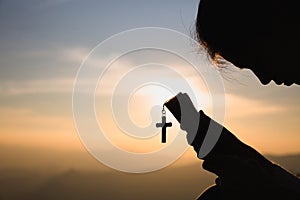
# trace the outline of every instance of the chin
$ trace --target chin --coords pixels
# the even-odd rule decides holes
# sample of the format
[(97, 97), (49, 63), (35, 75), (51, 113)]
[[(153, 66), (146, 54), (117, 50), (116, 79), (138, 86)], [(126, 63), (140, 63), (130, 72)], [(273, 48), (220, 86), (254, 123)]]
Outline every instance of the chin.
[(296, 82), (292, 81), (273, 81), (278, 85), (291, 86), (291, 85), (296, 84)]
[(286, 86), (290, 86), (294, 84), (300, 85), (299, 84), (300, 82), (299, 81), (287, 80), (283, 80), (273, 79), (270, 77), (258, 77), (260, 82), (262, 83), (260, 84), (267, 85), (271, 83), (271, 82), (275, 82), (273, 83), (279, 86), (283, 85)]
[(294, 84), (294, 82), (293, 82), (288, 81), (290, 82), (286, 81), (288, 82), (281, 81), (276, 81), (272, 80), (268, 83), (273, 82), (278, 86), (290, 86)]

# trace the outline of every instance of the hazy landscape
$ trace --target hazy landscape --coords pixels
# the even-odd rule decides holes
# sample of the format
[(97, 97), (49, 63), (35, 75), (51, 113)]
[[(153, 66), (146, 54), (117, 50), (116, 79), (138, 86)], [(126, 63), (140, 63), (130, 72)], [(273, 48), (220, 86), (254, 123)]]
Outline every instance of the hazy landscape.
[[(199, 195), (204, 189), (214, 183), (214, 175), (202, 169), (201, 165), (201, 161), (186, 165), (174, 165), (154, 172), (142, 174), (132, 174), (120, 172), (109, 168), (101, 164), (90, 156), (86, 151), (76, 152), (62, 152), (46, 150), (23, 148), (1, 147), (0, 158), (1, 162), (0, 167), (0, 200), (21, 199), (27, 200), (44, 199), (55, 200), (104, 199), (193, 199)], [(295, 173), (300, 173), (300, 154), (296, 155), (274, 156), (267, 156), (267, 157)]]

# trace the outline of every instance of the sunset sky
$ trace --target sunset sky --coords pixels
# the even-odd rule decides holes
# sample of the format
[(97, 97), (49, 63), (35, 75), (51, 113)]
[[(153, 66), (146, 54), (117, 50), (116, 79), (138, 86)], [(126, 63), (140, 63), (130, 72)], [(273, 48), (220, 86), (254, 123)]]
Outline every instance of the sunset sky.
[[(0, 149), (5, 147), (46, 149), (64, 151), (83, 151), (85, 147), (78, 135), (73, 117), (72, 104), (73, 85), (78, 71), (83, 61), (96, 46), (111, 36), (130, 29), (146, 27), (159, 27), (174, 30), (190, 37), (197, 10), (198, 0), (183, 0), (145, 1), (137, 0), (129, 1), (113, 0), (109, 1), (49, 0), (40, 1), (36, 0), (21, 1), (9, 0), (1, 0), (0, 5), (0, 90)], [(265, 86), (261, 85), (259, 81), (250, 70), (231, 67), (219, 72), (224, 83), (226, 104), (224, 125), (243, 141), (264, 154), (292, 154), (300, 152), (300, 104), (300, 86), (294, 85), (289, 87), (276, 85), (272, 82)], [(139, 126), (147, 126), (155, 124), (160, 118), (159, 104), (181, 91), (182, 83), (175, 76), (166, 72), (158, 66), (143, 68), (126, 81), (151, 76), (156, 77), (160, 80), (166, 80), (169, 85), (177, 89), (172, 92), (167, 92), (160, 85), (144, 86), (135, 92), (131, 99), (124, 99), (125, 102), (129, 102), (128, 111), (133, 122)], [(191, 82), (192, 88), (202, 101), (195, 105), (198, 109), (204, 109), (209, 115), (211, 111), (210, 97), (204, 84), (202, 79), (196, 78), (193, 69), (169, 55), (149, 51), (140, 55), (136, 53), (118, 61), (106, 78), (104, 86), (97, 91), (96, 102), (105, 102), (109, 100), (111, 90), (122, 77), (122, 70), (132, 69), (144, 55), (160, 56), (171, 69), (178, 71), (187, 82)], [(103, 117), (105, 131), (113, 142), (121, 148), (135, 152), (143, 152), (154, 151), (164, 146), (160, 142), (159, 130), (155, 129), (155, 136), (147, 140), (139, 140), (133, 139), (126, 134), (122, 134), (111, 117), (112, 113), (108, 108), (103, 111), (100, 103), (95, 105), (96, 112)], [(173, 123), (168, 140), (172, 140), (176, 135), (180, 126), (168, 112), (168, 117)], [(192, 161), (196, 160), (193, 151), (187, 151), (188, 157)], [(107, 49), (109, 55), (116, 53), (112, 49)], [(212, 67), (203, 60), (202, 66)], [(191, 45), (189, 50), (196, 51), (195, 46)], [(98, 64), (101, 68), (101, 57)]]

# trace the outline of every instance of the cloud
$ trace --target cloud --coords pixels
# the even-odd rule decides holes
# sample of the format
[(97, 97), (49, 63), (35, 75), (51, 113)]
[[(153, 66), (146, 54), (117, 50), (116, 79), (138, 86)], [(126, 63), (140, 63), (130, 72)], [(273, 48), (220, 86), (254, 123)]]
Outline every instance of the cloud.
[(251, 99), (241, 96), (234, 94), (228, 94), (226, 98), (227, 106), (227, 110), (226, 114), (232, 118), (250, 117), (252, 116), (267, 115), (275, 113), (277, 114), (281, 112), (285, 112), (289, 110), (289, 107), (287, 106), (278, 105), (269, 103), (264, 101)]
[(33, 49), (29, 51), (25, 51), (19, 52), (19, 56), (26, 58), (36, 59), (41, 58), (46, 58), (50, 59), (54, 58), (60, 60), (58, 61), (71, 62), (77, 62), (81, 63), (84, 59), (89, 53), (92, 49), (91, 49), (84, 47), (71, 47), (65, 48), (67, 47), (53, 46), (53, 45), (46, 49), (36, 49), (38, 50)]
[(41, 80), (21, 81), (8, 81), (1, 84), (0, 89), (0, 96), (11, 96), (28, 94), (47, 93), (68, 93), (72, 91), (73, 80), (71, 79), (49, 79), (45, 80)]

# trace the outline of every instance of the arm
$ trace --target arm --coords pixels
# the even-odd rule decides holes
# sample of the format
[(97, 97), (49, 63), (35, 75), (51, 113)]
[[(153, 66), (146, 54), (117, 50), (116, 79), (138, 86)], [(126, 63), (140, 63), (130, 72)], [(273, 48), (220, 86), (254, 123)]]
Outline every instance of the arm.
[[(189, 97), (185, 94), (179, 93), (178, 95), (165, 103), (166, 107), (170, 110), (181, 125), (181, 128), (187, 132), (187, 139), (189, 144), (192, 145), (199, 158), (204, 160), (203, 164), (203, 168), (219, 176), (223, 187), (232, 188), (240, 188), (263, 189), (265, 192), (267, 187), (271, 190), (275, 188), (289, 188), (286, 190), (300, 191), (300, 179), (267, 159), (254, 149), (241, 141), (228, 130), (209, 117), (202, 111), (197, 111), (193, 105)], [(202, 144), (211, 123), (215, 126), (222, 126), (221, 134), (217, 142), (211, 151), (204, 157), (200, 157), (199, 154)]]
[[(233, 155), (245, 157), (254, 157), (259, 160), (263, 163), (266, 162), (269, 164), (268, 160), (262, 156), (251, 147), (243, 143), (224, 127), (209, 117), (201, 110), (198, 112), (195, 108), (193, 104), (187, 94), (180, 93), (172, 98), (164, 104), (171, 112), (175, 117), (180, 124), (181, 129), (187, 131), (187, 139), (189, 144), (193, 146), (196, 153), (199, 158), (205, 160), (212, 157), (219, 156)], [(218, 127), (221, 132), (220, 136), (214, 147), (209, 154), (203, 157), (200, 156), (199, 153), (201, 147), (204, 139), (210, 127)]]
[[(272, 192), (277, 191), (279, 195), (288, 196), (300, 195), (300, 179), (285, 169), (267, 159), (261, 154), (250, 146), (242, 142), (227, 129), (223, 127), (220, 137), (214, 147), (208, 155), (203, 158), (203, 168), (219, 176), (221, 183), (224, 187), (233, 188), (251, 188), (251, 190), (255, 190), (260, 193), (266, 193), (266, 191)], [(206, 116), (203, 111), (199, 111), (200, 116), (198, 132), (195, 138), (191, 144), (196, 152), (199, 152), (203, 140), (201, 135), (205, 135), (206, 134), (209, 123), (218, 123)]]

